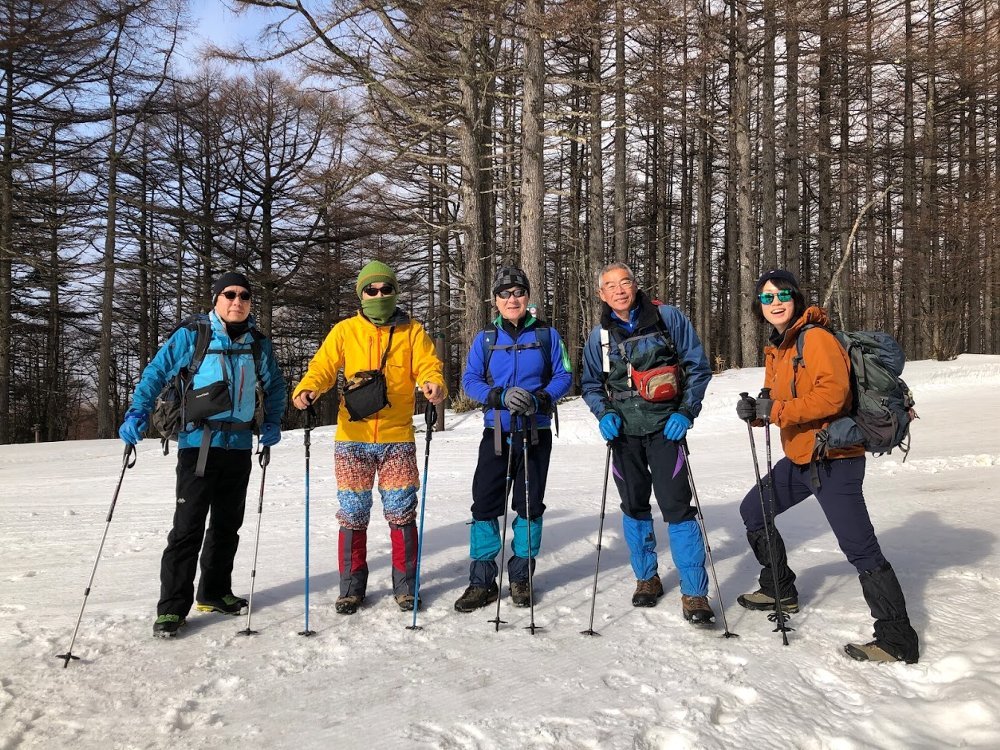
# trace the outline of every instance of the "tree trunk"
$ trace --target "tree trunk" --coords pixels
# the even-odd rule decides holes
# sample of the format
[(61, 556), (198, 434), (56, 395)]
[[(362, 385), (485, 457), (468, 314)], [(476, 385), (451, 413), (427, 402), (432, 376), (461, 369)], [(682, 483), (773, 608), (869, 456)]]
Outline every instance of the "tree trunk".
[(525, 0), (525, 12), (524, 76), (523, 81), (520, 214), (521, 239), (521, 262), (533, 289), (535, 298), (541, 305), (546, 298), (543, 269), (543, 213), (545, 192), (544, 177), (544, 145), (543, 140), (544, 118), (543, 105), (545, 74), (541, 30), (544, 13), (544, 0)]

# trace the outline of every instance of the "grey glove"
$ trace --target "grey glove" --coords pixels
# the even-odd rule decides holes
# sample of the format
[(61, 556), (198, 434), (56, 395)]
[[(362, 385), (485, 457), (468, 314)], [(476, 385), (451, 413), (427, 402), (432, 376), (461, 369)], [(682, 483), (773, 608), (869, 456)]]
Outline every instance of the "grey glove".
[(749, 422), (753, 421), (756, 417), (756, 400), (744, 392), (741, 397), (736, 406), (736, 411), (739, 418), (744, 421)]
[(516, 386), (512, 386), (504, 390), (502, 397), (502, 402), (512, 415), (518, 415), (529, 416), (537, 412), (537, 401), (531, 393), (524, 389)]
[(771, 398), (756, 398), (756, 418), (766, 422), (770, 422), (770, 417), (774, 402)]

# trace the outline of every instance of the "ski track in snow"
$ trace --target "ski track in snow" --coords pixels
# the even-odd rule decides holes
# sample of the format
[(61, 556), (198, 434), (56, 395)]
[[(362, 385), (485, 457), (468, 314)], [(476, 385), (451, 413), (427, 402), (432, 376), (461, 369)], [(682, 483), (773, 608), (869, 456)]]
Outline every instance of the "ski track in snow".
[[(791, 618), (788, 648), (762, 614), (739, 609), (734, 597), (755, 585), (756, 566), (746, 547), (737, 505), (753, 483), (746, 431), (731, 413), (739, 392), (759, 389), (761, 370), (729, 371), (713, 379), (702, 415), (690, 434), (692, 468), (707, 524), (729, 629), (740, 637), (726, 639), (714, 583), (710, 595), (720, 623), (708, 631), (684, 623), (662, 520), (656, 526), (666, 595), (655, 609), (634, 609), (628, 604), (634, 585), (613, 485), (608, 492), (594, 621), (599, 638), (579, 634), (589, 625), (605, 448), (580, 399), (563, 403), (548, 484), (545, 529), (536, 580), (535, 636), (524, 630), (532, 615), (501, 600), (502, 627), (494, 631), (495, 605), (466, 615), (451, 607), (467, 583), (469, 489), (481, 427), (479, 413), (448, 415), (448, 430), (432, 440), (418, 631), (392, 601), (388, 533), (376, 499), (369, 536), (370, 585), (364, 609), (352, 617), (337, 616), (336, 531), (331, 427), (313, 430), (311, 465), (310, 638), (304, 638), (302, 433), (287, 431), (268, 468), (252, 621), (257, 636), (238, 635), (247, 619), (193, 612), (181, 638), (166, 642), (149, 636), (158, 590), (159, 557), (170, 525), (175, 457), (162, 458), (156, 440), (140, 444), (136, 467), (127, 471), (73, 651), (81, 659), (64, 668), (60, 655), (69, 644), (121, 467), (122, 447), (116, 440), (0, 447), (0, 748), (212, 748), (235, 744), (273, 748), (500, 748), (641, 749), (785, 747), (815, 749), (1000, 747), (1000, 651), (995, 604), (1000, 593), (997, 491), (1000, 457), (995, 431), (1000, 405), (982, 396), (1000, 387), (1000, 357), (964, 355), (954, 362), (910, 362), (905, 375), (918, 400), (911, 455), (869, 459), (866, 496), (884, 551), (898, 572), (923, 649), (920, 664), (872, 666), (853, 662), (840, 653), (844, 642), (869, 640), (872, 627), (853, 568), (846, 563), (816, 504), (810, 500), (778, 519), (799, 579), (803, 611)], [(248, 594), (260, 474), (255, 466), (234, 577), (236, 592)], [(424, 433), (417, 433), (418, 459), (423, 468)], [(775, 461), (781, 455), (776, 431), (772, 435)], [(757, 430), (761, 463), (765, 441)]]

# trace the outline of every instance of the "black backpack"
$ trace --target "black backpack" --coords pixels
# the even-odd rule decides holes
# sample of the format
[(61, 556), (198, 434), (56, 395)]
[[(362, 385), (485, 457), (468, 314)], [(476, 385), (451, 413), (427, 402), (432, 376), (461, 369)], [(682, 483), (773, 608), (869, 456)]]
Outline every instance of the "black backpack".
[[(850, 377), (853, 400), (849, 414), (838, 419), (817, 434), (813, 458), (825, 458), (829, 450), (861, 445), (869, 452), (877, 455), (889, 453), (898, 446), (906, 457), (910, 448), (909, 434), (910, 424), (917, 416), (913, 408), (915, 402), (911, 391), (901, 376), (905, 363), (905, 354), (896, 340), (887, 333), (879, 331), (864, 331), (854, 332), (830, 330), (848, 354), (850, 362)], [(797, 355), (793, 361), (794, 372), (803, 364), (803, 346), (804, 334), (809, 328), (822, 326), (806, 325), (797, 336)], [(796, 396), (793, 376), (792, 395)]]
[[(257, 375), (254, 419), (249, 423), (221, 423), (206, 418), (232, 407), (228, 383), (222, 380), (197, 389), (189, 387), (209, 350), (212, 332), (209, 317), (205, 314), (195, 314), (183, 319), (171, 332), (167, 340), (183, 327), (196, 331), (195, 342), (190, 362), (165, 384), (158, 395), (150, 419), (151, 427), (161, 436), (161, 444), (164, 455), (169, 454), (169, 441), (178, 439), (179, 434), (189, 423), (197, 427), (207, 427), (211, 429), (248, 429), (258, 430), (263, 418), (263, 389), (261, 375), (261, 341), (265, 338), (264, 334), (254, 328), (249, 329), (252, 337), (251, 347)], [(203, 440), (203, 451), (199, 458), (199, 476), (203, 475), (208, 441)]]

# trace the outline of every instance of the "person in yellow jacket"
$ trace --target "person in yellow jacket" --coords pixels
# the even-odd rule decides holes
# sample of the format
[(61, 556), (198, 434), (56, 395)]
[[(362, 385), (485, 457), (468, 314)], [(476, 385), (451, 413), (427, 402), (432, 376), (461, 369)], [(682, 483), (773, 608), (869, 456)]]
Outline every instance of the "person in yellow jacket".
[(412, 422), (417, 384), (431, 403), (439, 404), (447, 397), (442, 364), (424, 327), (397, 306), (399, 288), (395, 272), (383, 262), (372, 261), (361, 270), (355, 287), (362, 306), (357, 315), (336, 323), (311, 361), (307, 371), (293, 393), (293, 404), (302, 411), (336, 384), (338, 371), (342, 369), (349, 384), (360, 371), (384, 371), (388, 404), (368, 416), (353, 421), (343, 400), (339, 409), (334, 454), (338, 501), (340, 594), (335, 609), (340, 614), (354, 614), (364, 600), (368, 581), (367, 532), (373, 500), (372, 490), (376, 475), (385, 517), (389, 524), (392, 550), (392, 576), (395, 601), (404, 612), (413, 610), (417, 547), (417, 495), (419, 479)]

